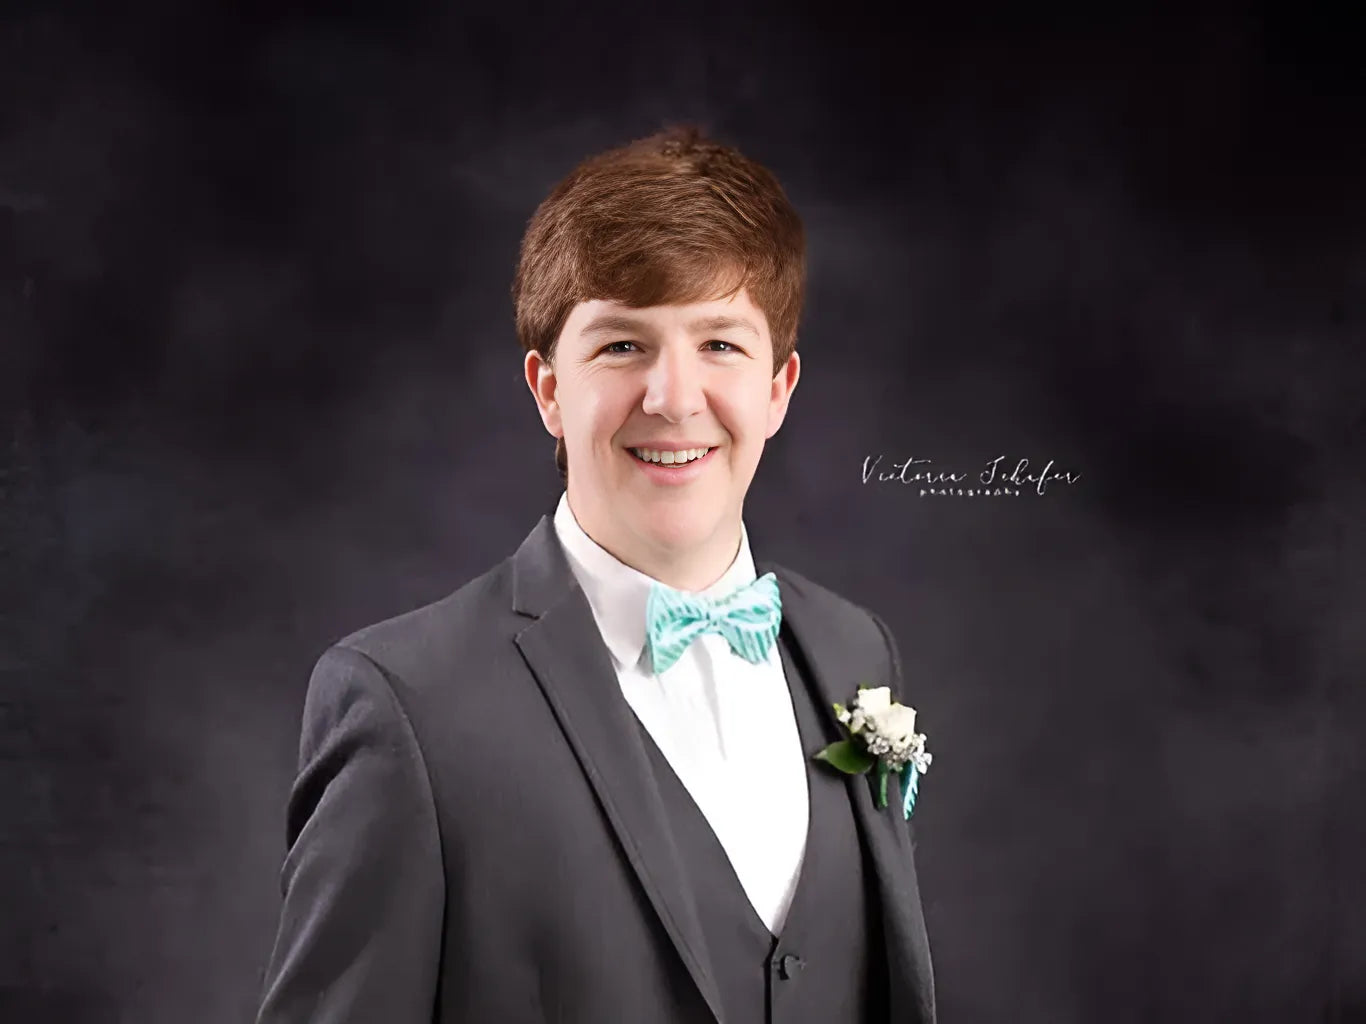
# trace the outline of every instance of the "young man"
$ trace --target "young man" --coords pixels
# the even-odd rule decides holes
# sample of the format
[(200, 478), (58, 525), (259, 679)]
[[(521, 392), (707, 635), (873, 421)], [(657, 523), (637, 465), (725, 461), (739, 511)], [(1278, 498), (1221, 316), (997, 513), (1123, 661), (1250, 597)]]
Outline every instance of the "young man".
[(801, 366), (794, 348), (805, 280), (803, 227), (772, 174), (735, 151), (682, 127), (586, 160), (542, 203), (526, 232), (513, 293), (526, 377), (567, 485), (553, 516), (544, 516), (513, 555), (442, 601), (350, 635), (322, 655), (308, 687), (297, 781), (290, 802), (280, 931), (268, 969), (259, 1022), (714, 1024), (934, 1021), (933, 981), (911, 842), (894, 774), (886, 808), (878, 808), (867, 776), (839, 774), (813, 754), (846, 735), (833, 708), (864, 683), (903, 695), (896, 644), (879, 617), (750, 552), (742, 505), (766, 441), (782, 424)]

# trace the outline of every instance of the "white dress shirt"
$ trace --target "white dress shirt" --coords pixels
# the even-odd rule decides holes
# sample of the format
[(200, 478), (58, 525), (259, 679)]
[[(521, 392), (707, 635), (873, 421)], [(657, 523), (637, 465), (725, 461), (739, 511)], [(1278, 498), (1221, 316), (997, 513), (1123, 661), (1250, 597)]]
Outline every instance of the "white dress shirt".
[[(578, 524), (564, 493), (552, 520), (573, 572), (586, 597), (613, 663), (622, 693), (712, 827), (754, 909), (773, 934), (780, 934), (801, 870), (809, 818), (806, 761), (776, 641), (765, 661), (754, 665), (732, 651), (724, 637), (706, 632), (690, 644), (676, 663), (660, 674), (653, 673), (646, 647), (646, 602), (654, 579), (619, 561), (589, 537)], [(757, 578), (743, 521), (740, 548), (733, 563), (716, 583), (700, 593), (719, 599)]]

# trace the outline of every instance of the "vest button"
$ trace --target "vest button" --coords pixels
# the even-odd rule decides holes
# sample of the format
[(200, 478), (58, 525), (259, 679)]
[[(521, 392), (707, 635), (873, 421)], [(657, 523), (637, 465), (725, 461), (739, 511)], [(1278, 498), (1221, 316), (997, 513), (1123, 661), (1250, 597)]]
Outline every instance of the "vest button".
[(784, 979), (789, 979), (793, 977), (797, 971), (804, 967), (804, 961), (799, 957), (788, 953), (781, 958), (778, 965), (780, 976)]

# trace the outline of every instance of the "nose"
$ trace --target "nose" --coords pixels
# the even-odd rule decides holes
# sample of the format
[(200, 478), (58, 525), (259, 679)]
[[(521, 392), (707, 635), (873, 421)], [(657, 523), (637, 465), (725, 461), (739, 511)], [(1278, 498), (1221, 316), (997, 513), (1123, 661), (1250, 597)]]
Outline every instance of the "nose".
[(703, 385), (702, 369), (694, 355), (682, 346), (662, 350), (647, 371), (643, 411), (650, 415), (660, 415), (672, 422), (680, 422), (705, 408), (706, 401)]

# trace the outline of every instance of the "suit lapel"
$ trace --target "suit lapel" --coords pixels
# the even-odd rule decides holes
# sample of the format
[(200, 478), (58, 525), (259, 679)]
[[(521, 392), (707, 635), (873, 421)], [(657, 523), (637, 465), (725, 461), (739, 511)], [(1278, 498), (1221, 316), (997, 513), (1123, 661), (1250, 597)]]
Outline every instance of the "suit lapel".
[(634, 714), (621, 692), (611, 660), (586, 599), (574, 579), (549, 517), (544, 517), (514, 556), (514, 608), (535, 619), (515, 639), (595, 792), (628, 859), (682, 959), (717, 1020), (722, 1020), (719, 992), (708, 961), (696, 907), (684, 886), (683, 866)]
[[(889, 777), (887, 808), (878, 808), (875, 802), (876, 770), (864, 774), (845, 777), (856, 820), (869, 849), (877, 881), (884, 922), (889, 972), (891, 1021), (931, 1020), (923, 996), (927, 988), (928, 946), (914, 873), (913, 852), (908, 829), (902, 815), (899, 781), (895, 775)], [(782, 596), (784, 632), (800, 653), (821, 698), (822, 722), (831, 741), (848, 736), (833, 707), (834, 702), (848, 705), (860, 680), (847, 677), (847, 666), (853, 663), (832, 615), (808, 599), (805, 588), (789, 584), (783, 568), (756, 560), (756, 573), (776, 572)], [(805, 750), (808, 760), (819, 750)], [(836, 770), (818, 764), (814, 770)], [(895, 687), (895, 681), (888, 679), (885, 684)], [(788, 685), (800, 685), (799, 681), (790, 680)]]

